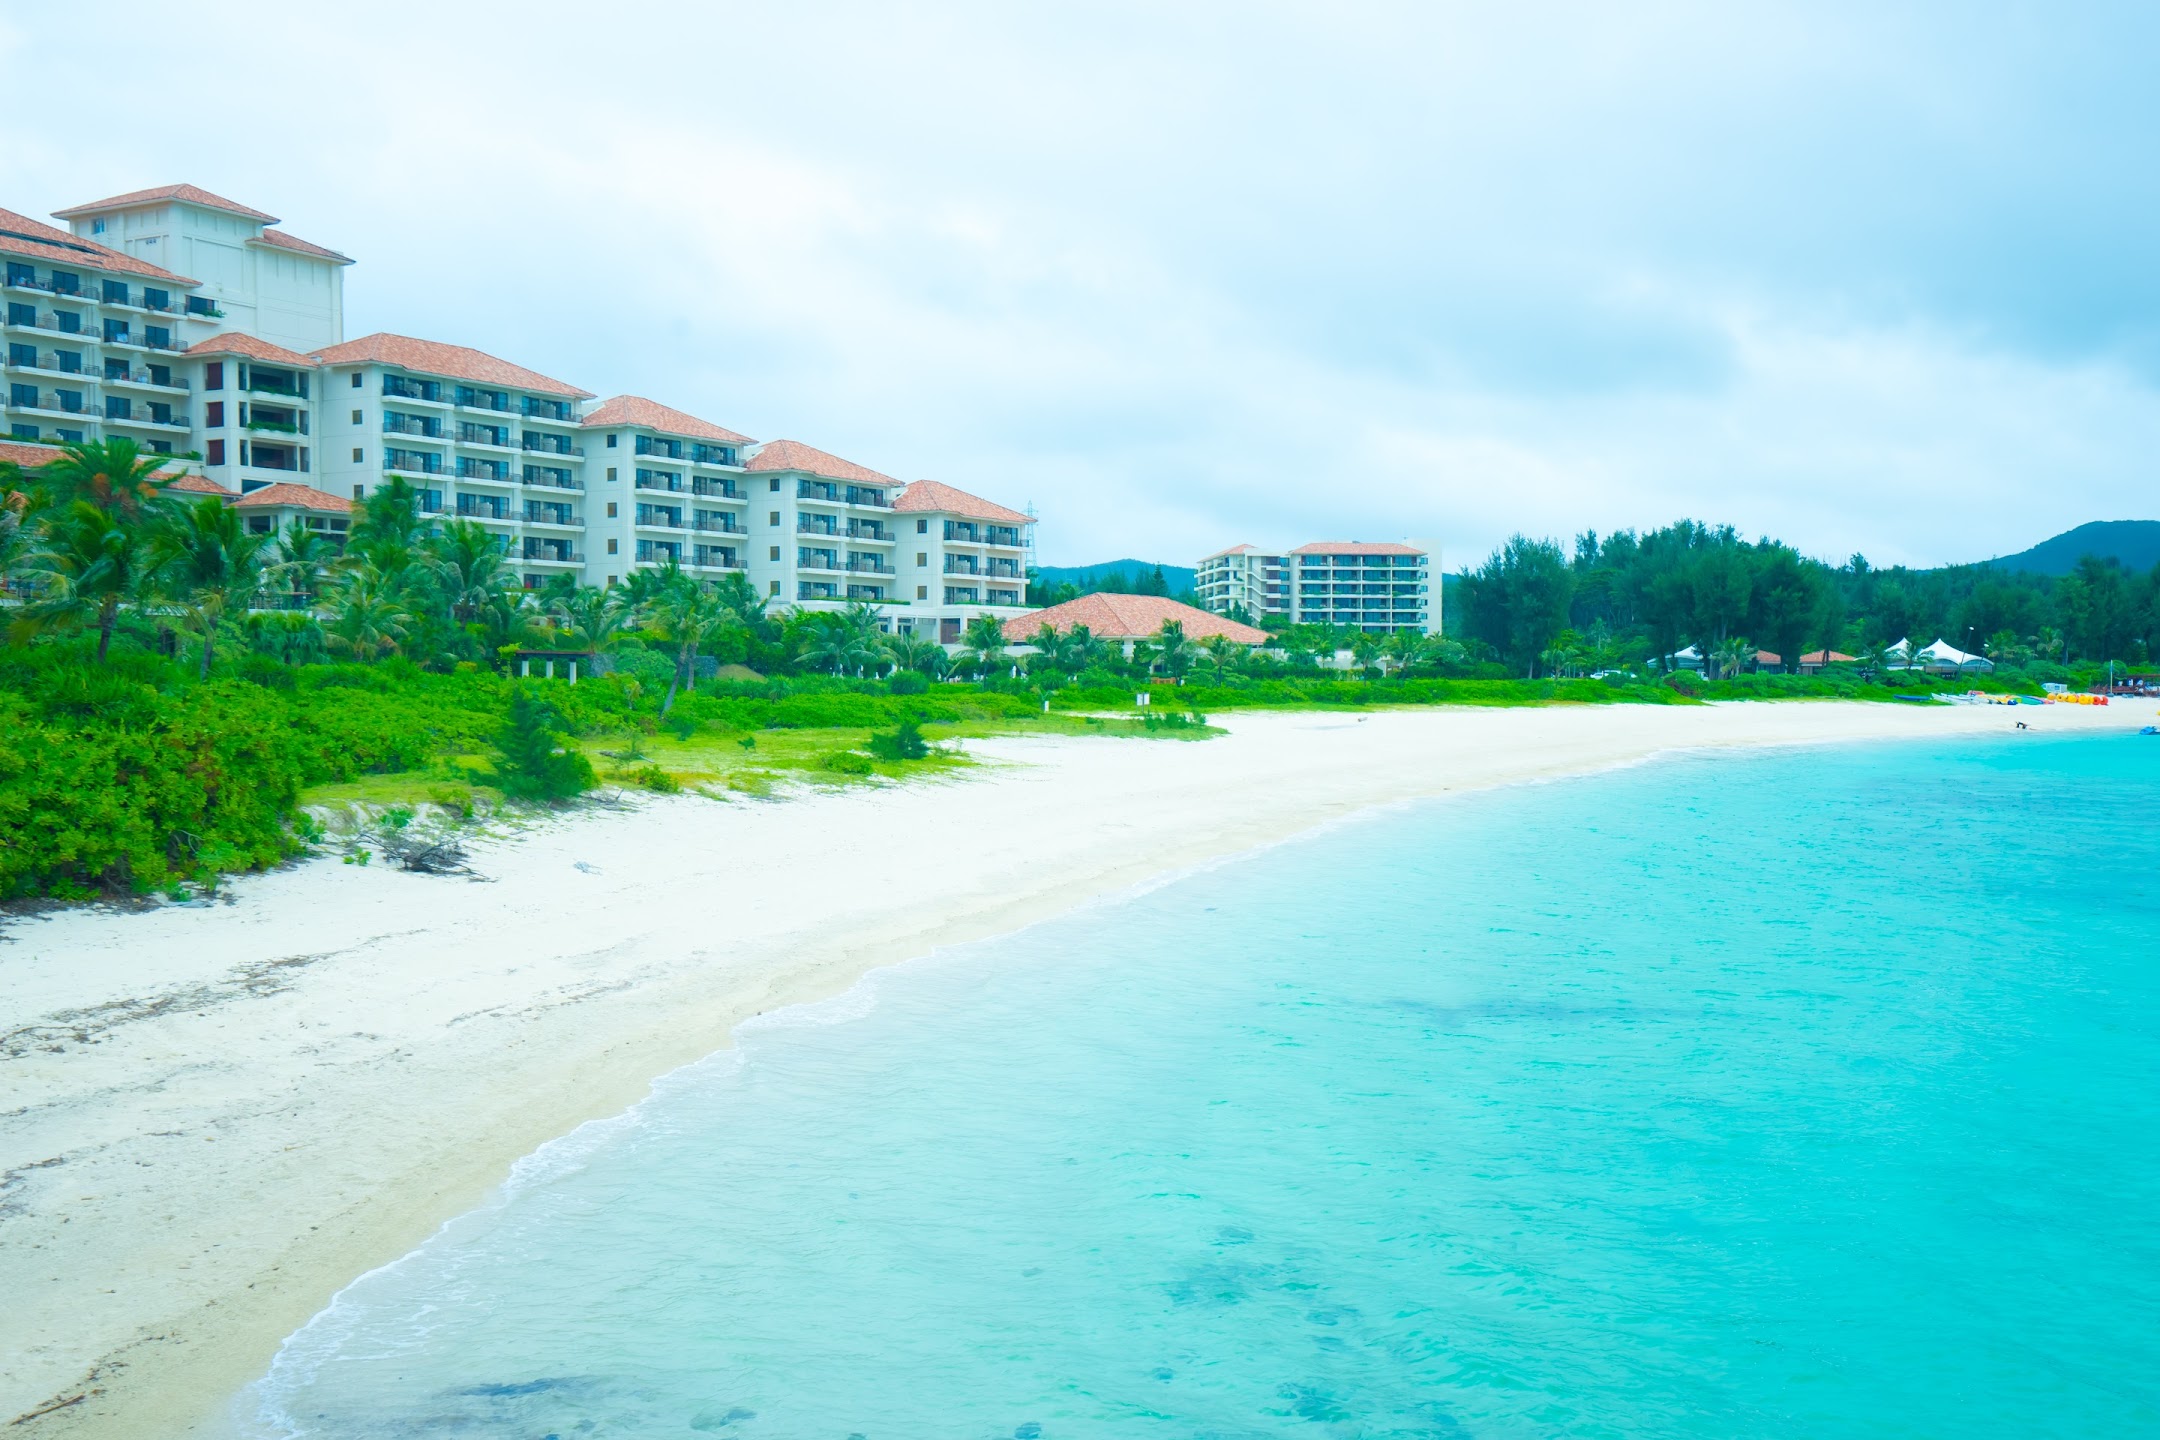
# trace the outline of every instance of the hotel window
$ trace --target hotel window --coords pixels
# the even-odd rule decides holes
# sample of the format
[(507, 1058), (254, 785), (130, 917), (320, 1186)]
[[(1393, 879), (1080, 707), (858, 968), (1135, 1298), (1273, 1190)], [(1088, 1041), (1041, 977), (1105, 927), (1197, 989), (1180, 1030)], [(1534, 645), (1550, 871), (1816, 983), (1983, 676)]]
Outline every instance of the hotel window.
[(618, 472), (616, 467), (607, 467), (606, 478), (611, 483), (617, 481), (618, 477)]
[[(619, 436), (615, 434), (609, 434), (606, 438), (606, 442), (607, 448), (617, 448), (619, 439)], [(613, 473), (611, 470), (609, 478), (613, 478)]]
[(918, 518), (916, 525), (918, 534), (926, 534), (928, 527), (926, 518)]
[(352, 373), (351, 378), (351, 388), (362, 388), (363, 384), (363, 377), (362, 373), (357, 371)]
[(224, 402), (207, 402), (205, 409), (205, 425), (209, 428), (221, 428), (224, 424)]
[(776, 477), (770, 480), (769, 487), (772, 492), (777, 493), (780, 489), (780, 480)]
[(352, 463), (359, 464), (364, 462), (364, 450), (356, 446), (352, 451)]
[(775, 580), (769, 582), (769, 594), (775, 596), (779, 595), (781, 586), (779, 581)]
[(224, 366), (222, 362), (212, 362), (206, 365), (204, 384), (206, 390), (221, 390), (224, 386)]
[(356, 426), (363, 424), (363, 411), (356, 409), (351, 412), (351, 423)]
[(928, 585), (918, 585), (916, 596), (917, 600), (927, 600), (928, 596)]
[(617, 518), (617, 502), (611, 502), (606, 503), (606, 514), (608, 518)]
[(226, 443), (223, 439), (212, 439), (207, 442), (206, 451), (206, 463), (215, 466), (220, 466), (226, 463), (225, 453)]
[(769, 553), (769, 559), (777, 562), (780, 558), (780, 547), (776, 546), (771, 546)]
[(612, 554), (618, 553), (618, 540), (614, 538), (607, 539), (607, 553)]
[(927, 552), (917, 552), (917, 562), (918, 567), (926, 567), (928, 562)]
[(776, 527), (780, 524), (780, 511), (769, 512), (769, 525)]

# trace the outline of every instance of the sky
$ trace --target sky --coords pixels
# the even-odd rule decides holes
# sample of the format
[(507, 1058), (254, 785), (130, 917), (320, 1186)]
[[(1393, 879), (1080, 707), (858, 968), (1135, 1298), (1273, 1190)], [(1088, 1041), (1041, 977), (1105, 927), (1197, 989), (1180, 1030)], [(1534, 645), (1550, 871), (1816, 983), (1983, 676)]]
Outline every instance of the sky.
[[(70, 6), (0, 0), (0, 206), (34, 215), (145, 186), (186, 181), (281, 217), (284, 230), (345, 252), (348, 334), (389, 330), (477, 347), (602, 394), (640, 393), (759, 438), (796, 438), (906, 480), (928, 476), (1037, 513), (1041, 561), (1191, 560), (1229, 544), (1418, 537), (1460, 569), (1514, 533), (1556, 537), (1702, 518), (1832, 559), (1929, 565), (2008, 554), (2087, 520), (2160, 517), (2160, 84), (2160, 5), (1972, 3), (1290, 4), (704, 4), (336, 6), (100, 5), (95, 27)], [(119, 90), (103, 35), (158, 37)]]

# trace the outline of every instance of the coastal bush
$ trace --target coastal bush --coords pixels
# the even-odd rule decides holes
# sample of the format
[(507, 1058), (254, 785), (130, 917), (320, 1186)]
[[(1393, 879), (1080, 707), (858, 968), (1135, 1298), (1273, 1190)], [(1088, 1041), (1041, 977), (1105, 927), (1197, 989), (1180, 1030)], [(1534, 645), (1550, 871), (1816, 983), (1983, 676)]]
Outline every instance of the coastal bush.
[(565, 723), (550, 703), (523, 686), (513, 693), (507, 714), (496, 738), (494, 757), (494, 781), (510, 798), (537, 801), (561, 801), (582, 792), (596, 782), (590, 761), (571, 744)]
[(929, 747), (922, 735), (920, 723), (910, 715), (901, 719), (892, 733), (873, 733), (868, 739), (868, 748), (874, 757), (891, 761), (910, 761), (926, 758), (930, 752)]
[(869, 775), (874, 771), (870, 757), (855, 752), (841, 751), (827, 755), (821, 765), (827, 771), (849, 775)]

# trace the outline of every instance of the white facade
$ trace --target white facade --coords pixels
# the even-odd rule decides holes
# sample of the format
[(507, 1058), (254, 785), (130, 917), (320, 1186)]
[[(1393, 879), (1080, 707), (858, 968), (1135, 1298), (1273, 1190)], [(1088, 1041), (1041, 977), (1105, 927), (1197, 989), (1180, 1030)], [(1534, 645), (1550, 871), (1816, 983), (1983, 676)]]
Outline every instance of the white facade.
[(351, 259), (273, 229), (277, 218), (189, 186), (167, 186), (79, 206), (55, 214), (70, 224), (75, 235), (199, 282), (190, 292), (190, 309), (223, 328), (242, 331), (294, 350), (310, 350), (343, 339), (343, 270)]
[(1376, 635), (1408, 630), (1437, 634), (1442, 626), (1433, 553), (1420, 544), (1388, 542), (1315, 542), (1275, 555), (1244, 544), (1203, 558), (1196, 566), (1196, 591), (1202, 607), (1220, 615), (1239, 607), (1256, 623), (1273, 614), (1291, 623), (1356, 628)]
[(1023, 612), (1033, 517), (934, 482), (908, 484), (794, 441), (764, 443), (638, 396), (595, 403), (593, 393), (470, 348), (387, 334), (344, 340), (343, 255), (272, 229), (276, 218), (190, 186), (167, 186), (61, 211), (72, 232), (0, 210), (0, 260), (6, 261), (4, 428), (20, 438), (55, 444), (126, 435), (150, 450), (198, 457), (205, 476), (241, 495), (288, 483), (358, 503), (393, 476), (412, 484), (429, 514), (473, 520), (499, 536), (522, 585), (536, 589), (559, 575), (608, 586), (639, 568), (673, 563), (707, 580), (739, 572), (776, 607), (838, 609), (855, 600), (887, 607), (893, 624), (956, 641), (967, 618), (987, 612), (1001, 619)]

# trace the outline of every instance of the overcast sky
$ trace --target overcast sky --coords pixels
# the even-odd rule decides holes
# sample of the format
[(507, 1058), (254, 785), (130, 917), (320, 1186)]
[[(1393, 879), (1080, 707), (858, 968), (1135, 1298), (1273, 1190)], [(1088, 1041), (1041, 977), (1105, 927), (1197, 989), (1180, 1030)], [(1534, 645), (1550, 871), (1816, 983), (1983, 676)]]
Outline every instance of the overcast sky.
[(602, 393), (638, 392), (761, 438), (795, 437), (905, 479), (931, 477), (1038, 511), (1042, 560), (1191, 559), (1228, 543), (1432, 537), (1456, 569), (1514, 531), (1561, 536), (1694, 517), (1785, 538), (1816, 555), (1928, 564), (2008, 553), (2086, 520), (2160, 516), (2159, 5), (1456, 4), (728, 5), (70, 6), (0, 0), (0, 206), (36, 214), (147, 185), (188, 181), (282, 217), (286, 230), (345, 252), (349, 333), (385, 329), (478, 347)]

